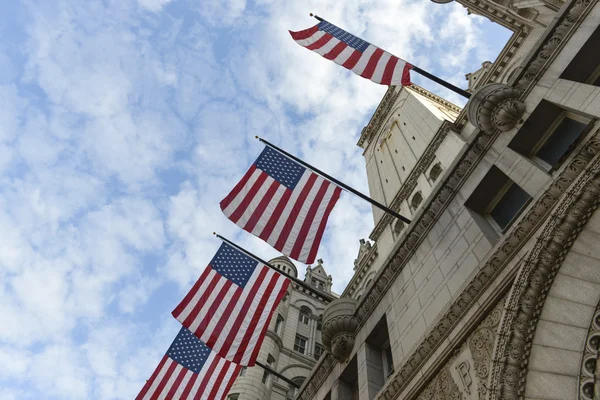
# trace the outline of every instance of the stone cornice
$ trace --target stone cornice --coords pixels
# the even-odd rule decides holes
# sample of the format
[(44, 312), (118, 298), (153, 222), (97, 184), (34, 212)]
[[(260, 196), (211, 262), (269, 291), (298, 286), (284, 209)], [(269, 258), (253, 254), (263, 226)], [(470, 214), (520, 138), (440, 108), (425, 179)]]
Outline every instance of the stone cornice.
[(303, 355), (297, 352), (286, 347), (284, 347), (281, 351), (281, 353), (285, 354), (289, 357), (296, 360), (301, 363), (304, 363), (304, 366), (309, 369), (313, 367), (315, 364), (317, 360), (313, 358), (306, 355)]
[(462, 108), (431, 92), (415, 84), (406, 87), (407, 90), (411, 91), (420, 95), (436, 103), (457, 113), (457, 114), (461, 112)]
[[(448, 121), (443, 121), (441, 126), (423, 154), (394, 198), (388, 206), (393, 210), (399, 212), (403, 201), (407, 199), (417, 186), (419, 176), (427, 171), (435, 156), (435, 153), (443, 141), (451, 130), (455, 129), (454, 124)], [(369, 237), (373, 241), (377, 241), (387, 226), (393, 221), (394, 217), (386, 213), (379, 220), (375, 226)]]
[(572, 1), (569, 6), (562, 9), (553, 22), (539, 40), (536, 47), (536, 51), (531, 53), (521, 66), (520, 71), (509, 83), (522, 91), (522, 98), (526, 97), (557, 56), (586, 16), (597, 2), (597, 0), (578, 0)]
[(504, 6), (502, 6), (496, 2), (487, 0), (462, 0), (461, 3), (466, 7), (469, 12), (486, 17), (492, 21), (498, 23), (511, 30), (514, 31), (531, 29), (532, 26), (539, 25), (533, 21), (521, 16)]
[(369, 122), (362, 132), (357, 145), (362, 148), (365, 143), (370, 143), (382, 127), (396, 104), (398, 98), (404, 89), (414, 92), (440, 105), (458, 113), (460, 113), (462, 109), (454, 104), (438, 96), (415, 84), (403, 87), (393, 86), (389, 87), (374, 113)]
[[(316, 291), (319, 291), (319, 289), (314, 287), (315, 291), (310, 291), (299, 284), (297, 283), (292, 282), (293, 288), (295, 292), (301, 293), (306, 296), (311, 298), (311, 299), (319, 301), (321, 303), (326, 306), (330, 301), (329, 299), (322, 296), (317, 296)], [(336, 298), (337, 294), (336, 296), (334, 293), (325, 293), (325, 295), (332, 296), (330, 297)]]
[(499, 79), (509, 65), (517, 51), (518, 51), (527, 35), (527, 31), (517, 30), (511, 36), (508, 42), (496, 59), (496, 60), (489, 69), (483, 76), (479, 84), (480, 87), (489, 83), (500, 82), (500, 79)]
[(365, 141), (370, 142), (386, 119), (401, 93), (402, 89), (401, 87), (394, 86), (390, 86), (378, 106), (366, 127), (363, 129), (357, 145), (362, 148)]

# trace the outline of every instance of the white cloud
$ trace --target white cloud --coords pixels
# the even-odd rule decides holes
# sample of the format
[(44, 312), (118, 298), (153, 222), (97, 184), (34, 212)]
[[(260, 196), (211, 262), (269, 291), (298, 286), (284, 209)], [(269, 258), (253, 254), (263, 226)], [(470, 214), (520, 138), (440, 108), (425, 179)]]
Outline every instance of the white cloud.
[(153, 12), (157, 12), (161, 11), (163, 7), (172, 1), (173, 0), (138, 0), (138, 4), (143, 7)]
[[(363, 157), (354, 143), (386, 89), (359, 78), (295, 44), (285, 30), (306, 28), (315, 22), (306, 15), (310, 10), (421, 66), (441, 71), (451, 79), (463, 79), (465, 58), (476, 68), (491, 51), (484, 43), (482, 18), (468, 17), (460, 5), (439, 6), (428, 2), (388, 0), (374, 4), (366, 1), (289, 3), (275, 2), (159, 0), (115, 1), (32, 0), (18, 4), (19, 24), (9, 27), (14, 37), (0, 37), (0, 48), (16, 43), (20, 51), (0, 60), (11, 68), (0, 72), (0, 316), (0, 399), (131, 399), (137, 393), (176, 333), (179, 325), (168, 315), (220, 245), (211, 233), (215, 230), (266, 259), (279, 255), (269, 245), (243, 232), (221, 214), (218, 204), (263, 148), (253, 135), (261, 135), (361, 190), (367, 192)], [(345, 192), (331, 217), (319, 255), (334, 278), (334, 290), (340, 293), (351, 276), (358, 239), (367, 236), (373, 225), (369, 205)]]
[(229, 25), (241, 17), (246, 8), (246, 0), (203, 0), (197, 7), (198, 12), (209, 25), (215, 25), (222, 24)]
[(81, 355), (76, 351), (77, 347), (63, 344), (47, 346), (43, 351), (36, 355), (30, 369), (30, 373), (42, 390), (48, 394), (58, 396), (67, 399), (80, 399), (89, 398), (89, 393), (91, 389), (89, 383), (89, 371), (84, 367)]
[(31, 355), (28, 351), (23, 351), (8, 347), (0, 347), (0, 377), (7, 379), (23, 380), (26, 372), (31, 364)]

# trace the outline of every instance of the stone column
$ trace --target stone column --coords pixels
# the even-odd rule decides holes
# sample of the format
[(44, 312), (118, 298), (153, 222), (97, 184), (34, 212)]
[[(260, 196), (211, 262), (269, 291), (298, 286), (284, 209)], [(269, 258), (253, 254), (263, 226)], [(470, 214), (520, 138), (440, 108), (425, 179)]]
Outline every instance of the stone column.
[(309, 325), (308, 323), (309, 331), (309, 335), (307, 343), (307, 351), (306, 355), (309, 357), (313, 357), (316, 337), (316, 323), (317, 323), (315, 315), (311, 315), (309, 319)]

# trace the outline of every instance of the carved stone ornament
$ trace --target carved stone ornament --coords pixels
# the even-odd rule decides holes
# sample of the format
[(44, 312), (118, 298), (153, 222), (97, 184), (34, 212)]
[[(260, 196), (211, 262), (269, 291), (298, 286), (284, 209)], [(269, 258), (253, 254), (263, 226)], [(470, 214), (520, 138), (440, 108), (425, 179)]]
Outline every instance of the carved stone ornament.
[(517, 125), (525, 111), (525, 105), (518, 97), (522, 94), (519, 90), (506, 85), (498, 83), (494, 83), (481, 88), (472, 96), (467, 105), (467, 115), (469, 120), (472, 124), (486, 132), (490, 133), (496, 130), (507, 131)]
[(325, 310), (323, 315), (322, 336), (323, 343), (326, 350), (333, 355), (336, 360), (340, 362), (345, 362), (351, 353), (354, 345), (355, 337), (355, 331), (358, 326), (358, 322), (354, 314), (356, 310), (356, 300), (351, 298), (340, 298), (331, 302)]
[(599, 350), (600, 346), (600, 304), (598, 304), (595, 311), (589, 328), (580, 371), (580, 383), (579, 400), (591, 400), (600, 398), (600, 354)]
[[(600, 157), (596, 156), (579, 179), (560, 202), (540, 235), (515, 279), (501, 324), (499, 338), (493, 359), (490, 383), (492, 390), (488, 400), (518, 400), (523, 398), (525, 390), (528, 363), (535, 331), (544, 302), (563, 261), (588, 220), (600, 205)], [(590, 392), (588, 384), (586, 392)]]

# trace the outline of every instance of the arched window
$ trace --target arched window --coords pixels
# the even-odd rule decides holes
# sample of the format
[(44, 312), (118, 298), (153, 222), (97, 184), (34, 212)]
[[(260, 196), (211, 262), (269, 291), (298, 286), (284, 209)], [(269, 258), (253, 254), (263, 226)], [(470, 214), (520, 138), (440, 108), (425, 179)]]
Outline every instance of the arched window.
[(284, 320), (283, 315), (282, 317), (279, 313), (276, 320), (275, 329), (275, 333), (279, 335), (281, 335), (281, 331)]
[[(287, 399), (293, 399), (297, 393), (298, 391), (299, 390), (295, 386), (290, 384), (289, 388), (286, 395)], [(301, 386), (304, 382), (306, 378), (304, 377), (296, 377), (291, 379), (292, 381), (293, 382), (299, 386)]]
[(394, 234), (399, 235), (402, 231), (404, 228), (405, 224), (404, 222), (400, 220), (396, 220), (394, 224), (393, 225), (393, 230)]
[[(262, 383), (266, 385), (267, 386), (269, 386), (271, 381), (271, 373), (266, 370), (264, 370), (263, 374)], [(275, 365), (275, 361), (274, 357), (270, 354), (268, 354), (267, 361), (267, 365), (272, 369), (274, 369)]]
[(411, 202), (411, 206), (413, 209), (414, 210), (418, 208), (421, 203), (423, 199), (423, 197), (420, 191), (419, 191), (413, 195)]
[(302, 306), (300, 310), (299, 317), (299, 322), (306, 324), (308, 324), (310, 319), (311, 314), (312, 314), (310, 309), (308, 307), (304, 306)]
[(433, 182), (434, 182), (438, 179), (442, 172), (442, 168), (440, 163), (436, 163), (431, 169), (429, 175), (430, 180)]

